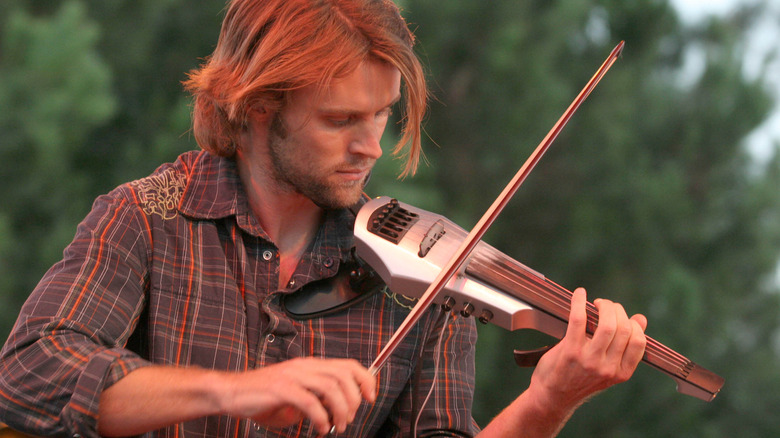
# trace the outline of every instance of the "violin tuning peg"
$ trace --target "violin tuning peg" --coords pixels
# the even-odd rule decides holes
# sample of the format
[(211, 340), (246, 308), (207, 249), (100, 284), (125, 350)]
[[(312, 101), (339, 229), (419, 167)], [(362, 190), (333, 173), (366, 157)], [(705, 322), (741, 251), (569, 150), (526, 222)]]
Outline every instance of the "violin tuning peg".
[(446, 296), (441, 306), (442, 308), (445, 312), (449, 312), (452, 310), (456, 303), (454, 299), (450, 296)]
[(478, 319), (481, 323), (485, 324), (489, 323), (492, 319), (494, 315), (493, 314), (490, 310), (484, 309), (486, 310), (483, 310), (478, 318)]

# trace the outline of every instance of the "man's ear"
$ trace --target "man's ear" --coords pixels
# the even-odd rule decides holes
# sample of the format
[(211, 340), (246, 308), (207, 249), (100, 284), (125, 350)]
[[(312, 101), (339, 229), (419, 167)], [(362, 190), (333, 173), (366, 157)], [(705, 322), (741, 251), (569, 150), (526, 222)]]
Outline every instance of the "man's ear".
[(245, 126), (246, 129), (256, 129), (267, 130), (271, 123), (273, 118), (273, 112), (264, 107), (254, 107), (247, 112)]
[(273, 113), (265, 108), (251, 108), (246, 114), (244, 122), (237, 143), (237, 152), (247, 153), (247, 149), (242, 151), (246, 146), (260, 143), (261, 144), (267, 140), (270, 127), (273, 120)]

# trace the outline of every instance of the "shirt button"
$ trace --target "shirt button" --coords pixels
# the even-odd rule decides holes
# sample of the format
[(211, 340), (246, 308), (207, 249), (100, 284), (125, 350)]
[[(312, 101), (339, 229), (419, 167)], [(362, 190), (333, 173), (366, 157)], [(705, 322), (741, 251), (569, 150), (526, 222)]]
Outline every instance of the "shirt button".
[(275, 335), (272, 333), (270, 333), (266, 335), (266, 339), (267, 343), (273, 343), (275, 340)]
[(271, 260), (273, 257), (273, 252), (269, 250), (265, 250), (262, 255), (263, 259), (267, 261)]
[(295, 279), (291, 279), (288, 283), (288, 287), (294, 287), (295, 283)]
[(332, 267), (334, 263), (332, 258), (330, 257), (328, 257), (324, 260), (323, 265), (327, 268), (328, 268)]

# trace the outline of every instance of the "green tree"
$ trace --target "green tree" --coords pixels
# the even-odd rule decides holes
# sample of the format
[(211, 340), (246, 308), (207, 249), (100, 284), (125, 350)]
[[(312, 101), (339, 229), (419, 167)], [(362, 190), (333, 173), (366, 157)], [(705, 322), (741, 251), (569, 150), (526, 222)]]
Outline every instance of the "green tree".
[(14, 181), (0, 189), (3, 201), (0, 205), (0, 302), (4, 309), (15, 309), (0, 316), (0, 333), (7, 334), (21, 304), (45, 271), (61, 257), (62, 250), (74, 235), (76, 225), (88, 211), (93, 199), (122, 183), (146, 175), (162, 162), (172, 160), (181, 152), (198, 147), (189, 134), (189, 99), (179, 83), (212, 49), (217, 39), (224, 1), (199, 1), (197, 7), (186, 1), (69, 0), (64, 2), (42, 0), (34, 2), (14, 1), (3, 3), (0, 30), (2, 49), (0, 68), (0, 108), (13, 109), (0, 113), (0, 128), (3, 132), (0, 173), (4, 181)]
[[(5, 18), (2, 41), (4, 63), (0, 70), (0, 107), (5, 109), (0, 116), (0, 129), (3, 133), (3, 145), (0, 151), (0, 178), (8, 183), (0, 186), (0, 196), (3, 200), (0, 212), (0, 269), (4, 290), (14, 291), (17, 295), (1, 294), (6, 308), (16, 308), (36, 277), (41, 277), (41, 260), (50, 264), (59, 257), (64, 246), (72, 238), (74, 227), (88, 205), (86, 198), (88, 181), (85, 175), (82, 160), (84, 145), (92, 130), (106, 122), (116, 111), (116, 100), (110, 90), (111, 71), (95, 49), (100, 34), (98, 26), (87, 17), (84, 5), (74, 0), (61, 4), (50, 17), (42, 18), (32, 16), (21, 8), (13, 9)], [(11, 321), (5, 320), (2, 328), (7, 330)]]

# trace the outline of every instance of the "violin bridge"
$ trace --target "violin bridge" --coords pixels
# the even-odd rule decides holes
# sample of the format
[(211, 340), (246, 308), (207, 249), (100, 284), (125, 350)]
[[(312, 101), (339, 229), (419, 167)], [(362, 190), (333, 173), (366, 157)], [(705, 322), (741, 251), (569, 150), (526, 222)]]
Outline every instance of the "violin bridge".
[(419, 246), (418, 257), (424, 258), (428, 253), (433, 246), (443, 237), (446, 232), (444, 225), (441, 220), (437, 220), (426, 233)]

